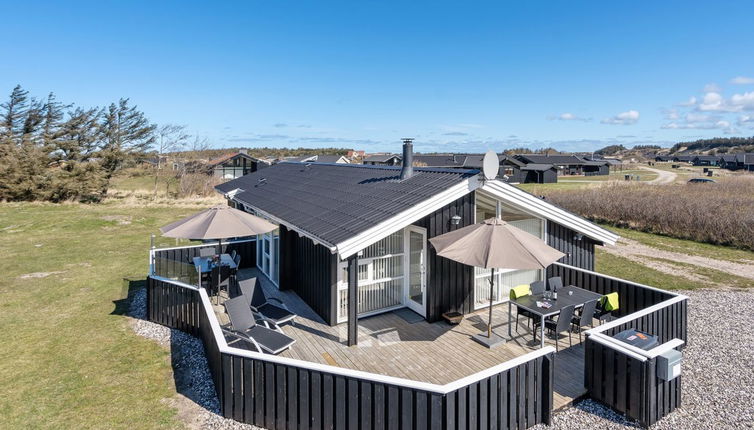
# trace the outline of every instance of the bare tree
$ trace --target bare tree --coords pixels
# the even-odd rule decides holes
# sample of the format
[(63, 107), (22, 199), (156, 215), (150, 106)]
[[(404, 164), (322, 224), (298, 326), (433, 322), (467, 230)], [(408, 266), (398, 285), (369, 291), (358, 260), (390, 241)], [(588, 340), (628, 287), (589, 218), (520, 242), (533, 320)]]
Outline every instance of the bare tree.
[(157, 193), (159, 177), (162, 169), (162, 159), (166, 153), (174, 152), (184, 148), (190, 136), (185, 132), (186, 126), (182, 125), (167, 124), (157, 127), (156, 133), (157, 137), (155, 146), (157, 150), (157, 159), (155, 171), (155, 177), (154, 196), (156, 199)]

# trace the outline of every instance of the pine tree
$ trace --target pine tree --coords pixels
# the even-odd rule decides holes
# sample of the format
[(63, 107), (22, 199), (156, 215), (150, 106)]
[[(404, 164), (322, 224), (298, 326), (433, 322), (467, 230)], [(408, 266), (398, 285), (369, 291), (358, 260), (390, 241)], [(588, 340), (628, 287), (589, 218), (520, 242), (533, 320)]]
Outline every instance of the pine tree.
[(128, 106), (129, 99), (120, 99), (117, 104), (113, 103), (107, 109), (103, 110), (100, 130), (102, 135), (101, 162), (106, 172), (108, 178), (126, 162), (135, 156), (144, 154), (155, 142), (155, 124), (150, 124), (144, 113), (138, 110), (136, 106)]

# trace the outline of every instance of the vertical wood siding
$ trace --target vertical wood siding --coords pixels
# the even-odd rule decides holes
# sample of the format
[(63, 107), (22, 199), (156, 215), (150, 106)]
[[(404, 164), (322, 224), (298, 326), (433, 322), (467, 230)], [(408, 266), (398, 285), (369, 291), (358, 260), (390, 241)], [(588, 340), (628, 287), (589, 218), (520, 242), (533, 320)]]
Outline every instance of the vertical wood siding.
[(308, 238), (299, 236), (294, 232), (280, 225), (280, 288), (293, 290), (320, 316), (331, 325), (335, 325), (337, 321), (337, 308), (335, 304), (337, 285), (337, 255), (331, 253), (329, 249), (321, 245), (316, 245)]
[(551, 221), (547, 221), (547, 243), (551, 246), (567, 254), (559, 262), (573, 266), (589, 270), (594, 270), (594, 253), (595, 241), (585, 236), (580, 240), (575, 240), (577, 232)]
[(642, 361), (587, 338), (585, 345), (585, 385), (590, 397), (637, 421), (646, 428), (681, 406), (681, 375), (670, 381), (664, 381), (656, 377), (656, 358)]
[[(427, 283), (427, 320), (431, 322), (439, 320), (442, 314), (449, 311), (455, 311), (466, 313), (473, 311), (473, 286), (474, 280), (473, 267), (461, 264), (438, 256), (432, 246), (428, 242), (426, 275)], [(475, 211), (474, 193), (470, 193), (462, 197), (414, 223), (414, 225), (425, 228), (429, 239), (474, 223)], [(451, 225), (451, 218), (454, 214), (462, 217), (458, 226)]]

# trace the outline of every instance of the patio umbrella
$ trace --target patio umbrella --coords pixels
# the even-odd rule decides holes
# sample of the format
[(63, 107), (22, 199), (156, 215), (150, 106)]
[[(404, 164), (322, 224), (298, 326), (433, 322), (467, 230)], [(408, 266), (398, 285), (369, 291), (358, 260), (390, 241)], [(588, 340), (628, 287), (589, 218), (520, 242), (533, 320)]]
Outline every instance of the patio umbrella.
[(465, 264), (492, 270), (490, 281), (490, 301), (487, 337), (491, 339), (492, 306), (495, 269), (542, 269), (566, 255), (551, 247), (539, 238), (516, 227), (498, 218), (492, 218), (483, 222), (465, 227), (430, 239), (438, 255)]
[(177, 238), (198, 239), (220, 239), (234, 237), (250, 236), (262, 234), (275, 230), (277, 226), (259, 217), (228, 206), (219, 205), (195, 214), (160, 228), (164, 236)]

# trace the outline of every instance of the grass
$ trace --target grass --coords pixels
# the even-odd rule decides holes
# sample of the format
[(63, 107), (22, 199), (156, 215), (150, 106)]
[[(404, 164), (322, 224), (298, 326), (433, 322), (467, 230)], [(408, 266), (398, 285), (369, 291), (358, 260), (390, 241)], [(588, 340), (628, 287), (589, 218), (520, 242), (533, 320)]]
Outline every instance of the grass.
[(754, 252), (750, 251), (687, 240), (680, 239), (624, 228), (620, 228), (608, 225), (602, 225), (623, 237), (634, 240), (642, 244), (663, 250), (674, 252), (679, 252), (711, 258), (730, 261), (739, 263), (750, 264), (754, 263)]
[[(5, 334), (0, 345), (0, 420), (2, 428), (181, 428), (174, 410), (161, 400), (175, 396), (168, 351), (154, 342), (136, 336), (130, 329), (123, 300), (127, 293), (124, 276), (142, 280), (145, 276), (150, 233), (158, 233), (158, 227), (199, 209), (182, 206), (125, 206), (114, 202), (98, 205), (64, 204), (59, 205), (34, 203), (0, 204), (0, 258), (3, 262), (3, 275), (0, 281), (0, 326)], [(53, 273), (44, 277), (22, 277), (37, 272)], [(163, 240), (164, 245), (176, 243), (171, 239)]]

